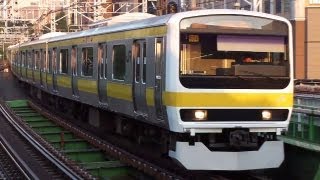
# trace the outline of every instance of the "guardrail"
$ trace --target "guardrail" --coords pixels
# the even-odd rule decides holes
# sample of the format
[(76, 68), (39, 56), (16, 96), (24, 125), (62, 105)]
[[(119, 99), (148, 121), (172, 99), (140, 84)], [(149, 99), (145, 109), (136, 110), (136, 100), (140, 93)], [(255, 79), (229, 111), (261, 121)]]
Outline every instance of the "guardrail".
[(315, 96), (311, 95), (295, 95), (295, 103), (293, 113), (292, 112), (291, 120), (287, 134), (285, 136), (281, 136), (280, 139), (284, 140), (285, 142), (293, 145), (320, 152), (320, 96), (316, 95)]
[[(316, 107), (304, 106), (298, 106), (294, 109), (294, 113), (292, 114), (288, 132), (286, 136), (301, 140), (305, 142), (315, 144), (319, 144), (320, 146), (320, 110), (315, 108)], [(309, 108), (311, 109), (306, 109)]]

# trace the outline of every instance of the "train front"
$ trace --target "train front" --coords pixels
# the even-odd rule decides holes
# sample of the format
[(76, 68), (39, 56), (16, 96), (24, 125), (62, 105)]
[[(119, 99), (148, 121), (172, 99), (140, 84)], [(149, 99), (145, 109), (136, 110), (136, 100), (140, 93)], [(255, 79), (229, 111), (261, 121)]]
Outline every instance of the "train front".
[(166, 90), (163, 96), (167, 111), (170, 130), (174, 132), (174, 141), (168, 154), (177, 160), (188, 169), (197, 170), (242, 170), (272, 168), (279, 167), (284, 159), (284, 153), (283, 142), (277, 140), (277, 136), (287, 130), (293, 106), (293, 79), (291, 27), (288, 21), (280, 17), (255, 12), (224, 10), (206, 10), (177, 14), (169, 21), (168, 30), (168, 42), (166, 51)]

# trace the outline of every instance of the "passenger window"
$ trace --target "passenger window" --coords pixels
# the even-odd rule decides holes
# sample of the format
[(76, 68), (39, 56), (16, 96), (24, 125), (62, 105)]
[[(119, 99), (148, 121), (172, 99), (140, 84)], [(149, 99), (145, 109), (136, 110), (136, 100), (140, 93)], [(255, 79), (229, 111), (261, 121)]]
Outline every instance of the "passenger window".
[(46, 51), (42, 51), (42, 56), (41, 61), (42, 71), (45, 72), (46, 72), (47, 66), (46, 52), (47, 53)]
[(55, 74), (57, 70), (56, 68), (57, 66), (56, 48), (54, 48), (52, 52), (52, 70)]
[(98, 51), (98, 63), (99, 71), (100, 75), (99, 73), (100, 78), (104, 78), (104, 73), (105, 69), (103, 68), (105, 68), (104, 63), (104, 49), (103, 44), (99, 44)]
[(22, 52), (21, 61), (21, 66), (24, 67), (25, 65), (25, 52)]
[(82, 76), (93, 76), (93, 48), (91, 47), (85, 47), (87, 48), (82, 48)]
[(142, 83), (145, 83), (146, 81), (146, 64), (147, 60), (146, 53), (146, 43), (143, 43), (143, 72)]
[(38, 70), (40, 69), (40, 55), (39, 51), (35, 51), (34, 55), (35, 69)]
[(107, 53), (108, 49), (107, 51), (107, 46), (105, 46), (104, 53), (104, 77), (107, 78)]
[(140, 44), (136, 44), (135, 47), (136, 45), (135, 49), (136, 53), (135, 51), (136, 55), (134, 56), (136, 56), (135, 63), (135, 82), (139, 82), (140, 80), (140, 63), (141, 59), (140, 54)]
[(119, 80), (123, 80), (125, 79), (126, 63), (126, 49), (125, 45), (116, 45), (114, 46), (113, 47), (113, 79)]
[(52, 71), (52, 55), (51, 51), (48, 51), (48, 59), (47, 63), (48, 73), (51, 73)]
[(68, 49), (61, 49), (60, 52), (60, 63), (59, 72), (62, 74), (67, 74), (68, 72)]
[(27, 64), (28, 68), (32, 68), (32, 59), (31, 52), (28, 51), (27, 54)]
[(77, 68), (78, 70), (77, 65), (77, 48), (78, 47), (74, 46), (73, 45), (71, 54), (72, 58), (71, 56), (72, 75), (76, 76), (77, 74)]

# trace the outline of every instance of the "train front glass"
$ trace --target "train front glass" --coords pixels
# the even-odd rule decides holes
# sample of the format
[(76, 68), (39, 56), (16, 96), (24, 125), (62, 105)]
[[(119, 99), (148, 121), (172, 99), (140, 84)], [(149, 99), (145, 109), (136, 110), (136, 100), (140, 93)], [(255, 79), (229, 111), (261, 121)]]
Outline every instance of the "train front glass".
[(180, 23), (180, 80), (183, 86), (187, 88), (220, 89), (282, 89), (288, 86), (290, 79), (288, 25), (284, 22), (271, 19), (257, 17), (238, 15), (215, 15), (213, 16), (206, 16), (189, 18), (183, 19)]

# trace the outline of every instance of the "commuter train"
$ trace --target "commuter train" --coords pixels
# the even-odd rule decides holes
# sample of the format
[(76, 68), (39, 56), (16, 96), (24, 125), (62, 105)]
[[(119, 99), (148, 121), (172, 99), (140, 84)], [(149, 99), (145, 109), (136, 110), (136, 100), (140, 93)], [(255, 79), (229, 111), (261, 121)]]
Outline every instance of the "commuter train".
[[(239, 10), (223, 10), (199, 10), (159, 16), (71, 33), (45, 37), (8, 47), (12, 71), (19, 80), (28, 86), (30, 93), (43, 101), (50, 102), (67, 113), (84, 117), (93, 126), (112, 126), (115, 132), (137, 138), (141, 137), (153, 139), (158, 142), (165, 153), (187, 169), (194, 170), (247, 170), (279, 167), (284, 159), (283, 141), (278, 141), (276, 136), (287, 130), (293, 106), (293, 71), (292, 28), (289, 21), (284, 18), (264, 13)], [(241, 60), (250, 56), (251, 62)]]

